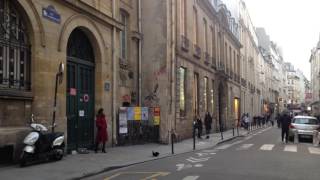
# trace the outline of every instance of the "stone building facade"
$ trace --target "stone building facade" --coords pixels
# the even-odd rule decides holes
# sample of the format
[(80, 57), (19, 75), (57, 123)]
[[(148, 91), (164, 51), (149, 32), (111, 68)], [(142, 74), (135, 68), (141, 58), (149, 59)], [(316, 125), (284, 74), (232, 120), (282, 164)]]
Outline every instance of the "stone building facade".
[(262, 106), (261, 99), (261, 85), (259, 81), (259, 77), (261, 76), (260, 66), (261, 66), (259, 58), (260, 52), (258, 46), (258, 39), (252, 22), (248, 11), (244, 2), (240, 0), (239, 3), (239, 8), (240, 36), (240, 40), (243, 46), (241, 50), (241, 72), (242, 84), (241, 99), (245, 99), (242, 102), (242, 106), (241, 112), (245, 113), (249, 113), (250, 117), (261, 115), (261, 110)]
[(1, 17), (0, 42), (0, 148), (8, 145), (14, 147), (17, 158), (32, 112), (35, 116), (37, 121), (50, 126), (52, 118), (54, 98), (55, 78), (60, 63), (64, 63), (66, 68), (62, 83), (58, 86), (56, 115), (57, 131), (65, 132), (68, 150), (84, 147), (91, 147), (94, 142), (95, 121), (95, 114), (99, 108), (103, 108), (108, 120), (109, 143), (115, 143), (116, 129), (115, 119), (118, 107), (124, 104), (131, 104), (138, 105), (139, 101), (138, 93), (139, 85), (139, 70), (138, 66), (141, 53), (139, 49), (142, 37), (139, 31), (138, 12), (140, 5), (138, 0), (11, 0), (0, 0), (0, 9)]
[(217, 131), (221, 126), (224, 129), (233, 127), (239, 118), (240, 112), (240, 63), (239, 58), (241, 45), (235, 34), (235, 23), (225, 5), (220, 3), (206, 0), (198, 0), (192, 1), (180, 0), (174, 1), (142, 0), (142, 18), (143, 26), (142, 31), (144, 36), (142, 57), (143, 61), (142, 66), (143, 71), (142, 80), (142, 99), (152, 93), (156, 93), (159, 101), (148, 102), (148, 105), (161, 107), (160, 140), (164, 142), (169, 142), (169, 132), (174, 132), (180, 140), (192, 136), (193, 121), (196, 116), (200, 116), (203, 120), (206, 111), (213, 114), (214, 122), (213, 126)]

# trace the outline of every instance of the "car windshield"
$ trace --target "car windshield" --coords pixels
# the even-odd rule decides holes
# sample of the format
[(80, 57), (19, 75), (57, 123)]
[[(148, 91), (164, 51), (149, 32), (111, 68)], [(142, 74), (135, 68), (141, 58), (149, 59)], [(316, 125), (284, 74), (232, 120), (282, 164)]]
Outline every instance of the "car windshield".
[(293, 123), (298, 124), (306, 124), (315, 125), (319, 124), (319, 121), (317, 119), (305, 118), (295, 118), (293, 122)]

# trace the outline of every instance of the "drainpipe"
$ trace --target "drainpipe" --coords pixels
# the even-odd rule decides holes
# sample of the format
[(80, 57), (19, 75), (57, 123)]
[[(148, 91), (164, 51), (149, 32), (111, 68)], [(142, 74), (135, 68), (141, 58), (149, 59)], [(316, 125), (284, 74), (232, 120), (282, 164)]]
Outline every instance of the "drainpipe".
[[(116, 68), (118, 60), (117, 62), (116, 57), (116, 49), (115, 45), (116, 39), (116, 28), (117, 27), (113, 26), (112, 39), (112, 66), (113, 78), (112, 85), (113, 89), (112, 96), (112, 136), (111, 140), (112, 142), (112, 146), (114, 146), (115, 131), (114, 131), (116, 124), (116, 82), (117, 68)], [(116, 0), (113, 0), (112, 3), (112, 15), (113, 19), (116, 19), (116, 11), (115, 7)]]
[[(139, 102), (139, 106), (142, 106), (142, 75), (141, 65), (142, 57), (142, 36), (139, 40), (138, 44), (139, 52), (138, 59), (139, 57), (138, 67), (139, 69), (138, 80), (139, 78), (138, 87), (139, 85), (138, 90)], [(138, 31), (141, 36), (142, 32), (142, 23), (141, 16), (142, 18), (141, 11), (141, 0), (138, 0)]]
[[(171, 76), (170, 81), (171, 85), (170, 104), (170, 114), (172, 114), (173, 112), (174, 117), (174, 121), (172, 122), (170, 122), (171, 128), (170, 126), (170, 130), (176, 129), (176, 115), (175, 96), (176, 90), (175, 86), (176, 80), (176, 64), (175, 49), (176, 43), (175, 45), (176, 40), (176, 36), (175, 19), (175, 2), (177, 1), (171, 0), (171, 8), (170, 12), (171, 18), (170, 27), (172, 28), (169, 28), (171, 32), (170, 46), (171, 50)], [(175, 122), (174, 123), (174, 124), (171, 123)]]

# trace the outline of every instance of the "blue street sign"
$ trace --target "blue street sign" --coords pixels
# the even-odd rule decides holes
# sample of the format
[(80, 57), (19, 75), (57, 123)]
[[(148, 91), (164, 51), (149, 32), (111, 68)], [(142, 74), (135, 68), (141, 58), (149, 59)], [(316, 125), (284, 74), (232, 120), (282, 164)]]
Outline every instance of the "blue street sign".
[(47, 7), (42, 9), (42, 14), (44, 18), (45, 16), (45, 18), (54, 22), (60, 24), (61, 20), (61, 16), (60, 15), (52, 5), (50, 5)]

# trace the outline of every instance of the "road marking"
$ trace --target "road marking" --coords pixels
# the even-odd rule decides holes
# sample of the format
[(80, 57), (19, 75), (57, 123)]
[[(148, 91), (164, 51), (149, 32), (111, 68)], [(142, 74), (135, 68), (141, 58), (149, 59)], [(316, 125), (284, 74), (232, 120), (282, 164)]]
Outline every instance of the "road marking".
[(248, 140), (252, 138), (252, 136), (249, 136), (243, 139)]
[(195, 164), (194, 167), (199, 167), (197, 168), (202, 167), (203, 167), (203, 164)]
[(184, 180), (196, 180), (200, 177), (198, 176), (186, 176), (186, 177), (182, 179)]
[(320, 149), (318, 148), (313, 147), (309, 147), (308, 149), (311, 154), (316, 154), (320, 155)]
[(295, 145), (286, 145), (284, 149), (284, 151), (291, 152), (297, 152), (297, 146)]
[(273, 144), (265, 144), (259, 148), (261, 149), (259, 150), (270, 151), (271, 151), (275, 145)]
[(161, 176), (166, 176), (170, 174), (169, 172), (121, 172), (116, 174), (115, 174), (109, 177), (107, 177), (103, 180), (110, 180), (122, 175), (129, 175), (140, 174), (144, 174), (148, 175), (149, 173), (149, 176), (145, 177), (142, 179), (141, 180), (155, 179), (153, 178)]
[(190, 162), (195, 163), (207, 161), (212, 157), (200, 158), (189, 157), (188, 159), (185, 159)]
[(196, 154), (200, 157), (204, 156), (208, 156), (210, 154), (208, 153), (194, 153)]
[(204, 142), (199, 142), (195, 144), (201, 146), (202, 145), (206, 145), (208, 143)]
[(242, 141), (239, 141), (232, 143), (232, 145), (236, 145), (242, 143)]
[(253, 146), (253, 144), (243, 144), (243, 145), (237, 148), (236, 150), (246, 150)]
[(220, 146), (214, 149), (222, 150), (226, 149), (232, 146), (232, 144), (227, 144)]
[(176, 165), (177, 167), (177, 171), (180, 171), (184, 169), (192, 168), (192, 165), (190, 164), (185, 164), (187, 165), (183, 164), (178, 164)]
[(202, 152), (207, 153), (213, 153), (217, 152), (217, 150), (211, 149), (212, 150), (208, 149), (207, 150), (203, 150)]

